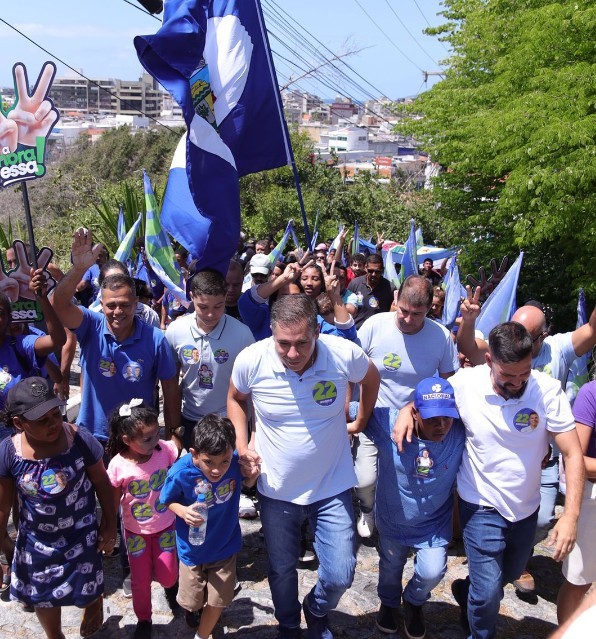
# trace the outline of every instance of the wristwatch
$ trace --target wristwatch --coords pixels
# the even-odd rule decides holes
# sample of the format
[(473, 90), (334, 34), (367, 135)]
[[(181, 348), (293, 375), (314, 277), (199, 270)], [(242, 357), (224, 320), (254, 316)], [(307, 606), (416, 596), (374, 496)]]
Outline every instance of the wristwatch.
[(181, 425), (176, 428), (174, 428), (170, 429), (170, 435), (176, 436), (180, 438), (184, 435), (185, 431), (185, 426)]

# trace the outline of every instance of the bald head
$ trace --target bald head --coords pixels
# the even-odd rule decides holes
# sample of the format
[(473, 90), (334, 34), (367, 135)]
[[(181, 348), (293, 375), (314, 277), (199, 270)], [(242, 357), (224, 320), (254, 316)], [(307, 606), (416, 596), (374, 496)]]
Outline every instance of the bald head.
[(546, 317), (542, 311), (536, 307), (527, 305), (520, 307), (512, 316), (511, 320), (522, 324), (530, 334), (533, 342), (532, 356), (536, 357), (542, 346), (543, 340), (547, 333)]

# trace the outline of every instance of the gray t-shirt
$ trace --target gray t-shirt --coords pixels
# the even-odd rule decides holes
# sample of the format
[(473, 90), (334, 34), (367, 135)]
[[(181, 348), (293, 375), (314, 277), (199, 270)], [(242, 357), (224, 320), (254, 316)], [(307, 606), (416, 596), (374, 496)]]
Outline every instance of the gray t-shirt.
[(363, 349), (373, 361), (380, 373), (381, 379), (377, 406), (401, 408), (412, 399), (415, 387), (423, 378), (432, 377), (436, 373), (443, 374), (453, 372), (459, 368), (456, 349), (450, 334), (446, 328), (430, 319), (426, 318), (423, 327), (417, 334), (405, 335), (398, 329), (395, 319), (395, 312), (377, 314), (365, 321), (358, 332), (358, 340)]
[(181, 386), (182, 394), (182, 413), (185, 418), (194, 421), (209, 413), (226, 414), (226, 405), (229, 382), (234, 362), (238, 354), (246, 347), (255, 342), (250, 329), (234, 318), (224, 315), (215, 328), (207, 334), (200, 330), (196, 322), (196, 313), (182, 317), (171, 323), (166, 330), (166, 338), (173, 350), (182, 374)]

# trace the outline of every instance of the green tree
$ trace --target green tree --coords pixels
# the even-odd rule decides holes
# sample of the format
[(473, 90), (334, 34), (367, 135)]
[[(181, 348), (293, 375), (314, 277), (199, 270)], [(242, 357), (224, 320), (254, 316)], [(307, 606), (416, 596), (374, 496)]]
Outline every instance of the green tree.
[(596, 7), (591, 0), (490, 0), (444, 0), (446, 24), (434, 31), (453, 48), (444, 79), (418, 98), (408, 112), (423, 115), (421, 119), (410, 119), (402, 129), (421, 140), (433, 159), (446, 169), (436, 181), (434, 195), (446, 224), (445, 233), (452, 244), (462, 243), (468, 250), (462, 257), (465, 267), (473, 270), (493, 257), (527, 251), (522, 274), (522, 290), (533, 291), (535, 296), (562, 310), (561, 303), (569, 300), (567, 310), (574, 308), (574, 291), (582, 284), (592, 296), (596, 291), (596, 281), (588, 275), (596, 269), (596, 235), (594, 231), (594, 213), (596, 206), (596, 38)]

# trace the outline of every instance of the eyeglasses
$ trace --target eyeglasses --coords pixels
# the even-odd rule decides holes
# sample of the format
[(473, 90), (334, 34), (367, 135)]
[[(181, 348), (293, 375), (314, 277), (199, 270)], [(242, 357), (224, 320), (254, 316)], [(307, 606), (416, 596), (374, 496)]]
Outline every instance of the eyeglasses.
[(383, 271), (382, 270), (370, 269), (366, 269), (367, 273), (370, 274), (377, 274), (379, 275), (383, 273)]

